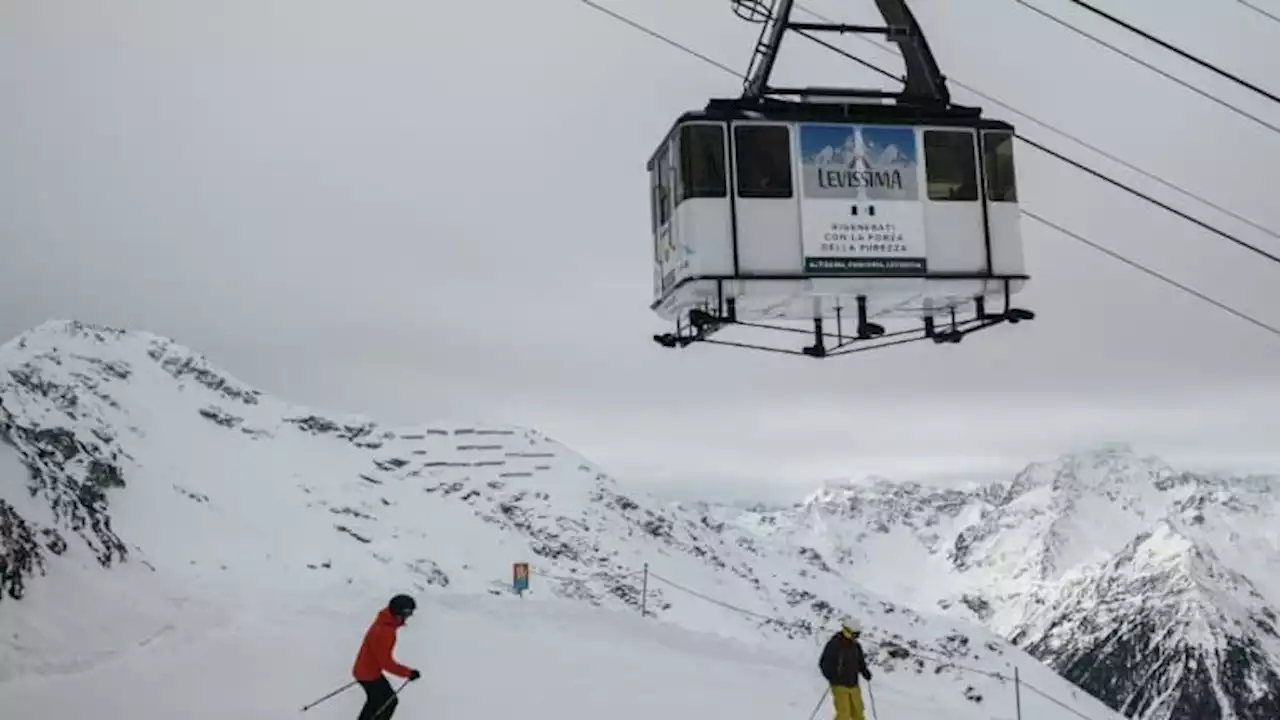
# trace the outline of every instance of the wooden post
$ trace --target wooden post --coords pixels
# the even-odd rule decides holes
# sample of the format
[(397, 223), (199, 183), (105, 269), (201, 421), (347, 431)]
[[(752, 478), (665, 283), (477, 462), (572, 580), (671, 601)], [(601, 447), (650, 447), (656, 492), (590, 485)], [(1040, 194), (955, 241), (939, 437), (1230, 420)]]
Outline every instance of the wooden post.
[(1016, 715), (1017, 720), (1022, 720), (1020, 693), (1020, 676), (1018, 667), (1015, 664), (1014, 672)]
[(648, 564), (646, 561), (643, 568), (642, 589), (641, 610), (642, 617), (647, 615), (647, 591), (648, 569)]

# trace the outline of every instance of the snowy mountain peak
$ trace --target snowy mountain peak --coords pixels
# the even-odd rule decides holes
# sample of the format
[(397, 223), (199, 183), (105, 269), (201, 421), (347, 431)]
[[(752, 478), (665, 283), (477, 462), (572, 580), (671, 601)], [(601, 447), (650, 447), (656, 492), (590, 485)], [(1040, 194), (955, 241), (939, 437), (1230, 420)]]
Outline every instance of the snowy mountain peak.
[(893, 482), (888, 478), (875, 474), (869, 474), (865, 476), (854, 478), (834, 478), (823, 481), (818, 489), (805, 498), (804, 504), (836, 501), (872, 489), (881, 489), (887, 486), (892, 486)]
[(1280, 602), (1280, 477), (1235, 478), (1180, 471), (1123, 443), (1114, 443), (1029, 465), (1010, 480), (963, 491), (910, 484), (855, 488), (818, 505), (822, 522), (813, 521), (813, 510), (774, 519), (774, 526), (788, 528), (790, 542), (821, 548), (835, 566), (867, 580), (871, 588), (920, 608), (935, 607), (982, 623), (1038, 656), (1113, 707), (1142, 720), (1209, 718), (1272, 720), (1280, 716), (1280, 630), (1275, 619)]
[(923, 507), (932, 507), (944, 511), (949, 504), (966, 495), (965, 491), (936, 488), (912, 481), (896, 482), (881, 476), (871, 475), (861, 480), (828, 481), (818, 490), (806, 497), (800, 507), (808, 509), (836, 513), (849, 513), (858, 514), (863, 512), (886, 511), (896, 508), (902, 512), (914, 512)]
[[(68, 322), (50, 322), (0, 346), (0, 616), (0, 683), (13, 676), (90, 669), (163, 636), (217, 627), (267, 607), (297, 607), (336, 597), (363, 604), (395, 587), (426, 595), (479, 594), (510, 597), (513, 562), (531, 563), (531, 592), (637, 614), (656, 621), (754, 643), (810, 668), (837, 615), (856, 614), (868, 630), (865, 643), (885, 691), (930, 698), (944, 715), (961, 714), (1004, 691), (996, 674), (1020, 667), (1024, 678), (1097, 720), (1108, 720), (1106, 708), (1082, 694), (1075, 698), (1059, 677), (1008, 642), (961, 619), (913, 610), (842, 572), (825, 531), (848, 517), (821, 511), (724, 508), (707, 504), (667, 505), (623, 485), (558, 442), (525, 428), (444, 424), (392, 428), (363, 417), (340, 417), (275, 399), (214, 366), (199, 354), (164, 337)], [(871, 483), (878, 513), (928, 498), (920, 488)], [(85, 598), (93, 598), (95, 613), (84, 613)]]
[(1084, 493), (1128, 494), (1134, 496), (1147, 492), (1175, 472), (1159, 458), (1139, 455), (1130, 444), (1122, 443), (1106, 443), (1094, 449), (1066, 454), (1050, 462), (1033, 463), (1019, 473), (1009, 485), (1009, 496), (1015, 497), (1039, 488), (1050, 488), (1053, 492), (1066, 495)]
[(1152, 530), (1141, 534), (1100, 568), (1068, 578), (1060, 593), (1013, 633), (1013, 638), (1090, 691), (1127, 715), (1152, 720), (1177, 720), (1194, 717), (1252, 720), (1280, 716), (1280, 643), (1273, 606), (1248, 577), (1228, 566), (1208, 544), (1197, 540), (1175, 521), (1161, 520)]

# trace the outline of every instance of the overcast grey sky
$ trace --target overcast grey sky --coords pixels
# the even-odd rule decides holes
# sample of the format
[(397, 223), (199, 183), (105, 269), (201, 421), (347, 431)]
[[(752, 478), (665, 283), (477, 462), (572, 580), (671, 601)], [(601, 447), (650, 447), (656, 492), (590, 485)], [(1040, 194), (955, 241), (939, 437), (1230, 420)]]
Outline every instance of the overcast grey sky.
[[(0, 10), (0, 338), (55, 316), (159, 331), (201, 351), (242, 379), (294, 401), (394, 422), (470, 419), (537, 426), (624, 478), (728, 491), (805, 490), (824, 478), (874, 472), (902, 477), (1000, 472), (1036, 458), (1116, 439), (1174, 459), (1250, 468), (1278, 467), (1280, 340), (1028, 220), (1023, 224), (1032, 283), (1021, 303), (1039, 313), (1036, 322), (975, 335), (959, 346), (920, 345), (824, 362), (706, 347), (665, 351), (649, 339), (665, 326), (649, 313), (651, 270), (646, 159), (677, 113), (740, 90), (739, 81), (572, 0), (515, 1), (331, 0), (6, 0)], [(1062, 127), (1274, 229), (1280, 226), (1274, 191), (1280, 137), (1049, 22), (1011, 0), (916, 0), (913, 4), (946, 74)], [(1280, 268), (1019, 145), (1019, 178), (1026, 207), (1274, 324), (1280, 324)], [(1264, 85), (1280, 65), (1280, 26), (1231, 2), (1103, 1), (1139, 25)], [(727, 0), (614, 0), (607, 5), (731, 65), (745, 68), (757, 29), (733, 17)], [(1033, 1), (1278, 124), (1280, 109), (1058, 0)], [(1189, 202), (995, 106), (1028, 135), (1157, 194), (1276, 253), (1280, 242)], [(834, 55), (791, 42), (777, 71), (797, 84), (880, 83), (878, 77)], [(809, 7), (850, 22), (876, 22), (872, 0), (808, 0)], [(898, 71), (900, 63), (851, 39), (846, 48)], [(953, 86), (959, 102), (982, 102)]]

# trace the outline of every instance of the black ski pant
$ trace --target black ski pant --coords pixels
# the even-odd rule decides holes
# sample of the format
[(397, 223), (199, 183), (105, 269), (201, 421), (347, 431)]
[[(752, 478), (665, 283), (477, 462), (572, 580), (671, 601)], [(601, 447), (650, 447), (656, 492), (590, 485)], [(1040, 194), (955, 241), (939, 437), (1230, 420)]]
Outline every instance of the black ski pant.
[(366, 702), (357, 720), (390, 720), (396, 708), (398, 701), (390, 683), (384, 676), (372, 681), (359, 681), (367, 696)]

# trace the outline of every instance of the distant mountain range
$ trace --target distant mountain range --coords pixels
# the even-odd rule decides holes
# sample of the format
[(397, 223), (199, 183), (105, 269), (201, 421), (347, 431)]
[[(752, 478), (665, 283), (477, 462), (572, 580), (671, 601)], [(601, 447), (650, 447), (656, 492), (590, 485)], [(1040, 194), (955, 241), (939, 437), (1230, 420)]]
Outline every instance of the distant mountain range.
[[(801, 503), (784, 507), (660, 502), (624, 486), (563, 446), (531, 429), (490, 426), (386, 427), (366, 418), (340, 417), (284, 402), (240, 382), (193, 351), (159, 335), (53, 321), (0, 346), (0, 682), (8, 676), (90, 667), (195, 617), (191, 602), (230, 614), (237, 603), (287, 605), (394, 572), (421, 592), (509, 592), (512, 561), (533, 563), (533, 588), (635, 613), (641, 604), (661, 621), (794, 647), (806, 663), (843, 611), (864, 619), (872, 660), (885, 677), (930, 677), (940, 715), (1012, 717), (995, 699), (1011, 695), (1000, 675), (1013, 671), (1064, 706), (1027, 696), (1025, 718), (1112, 720), (1107, 705), (1142, 720), (1280, 719), (1280, 643), (1275, 622), (1280, 586), (1279, 480), (1190, 475), (1121, 445), (1030, 466), (1011, 481), (955, 490), (881, 480), (829, 484)], [(106, 607), (113, 621), (90, 641), (73, 633), (76, 602)]]

